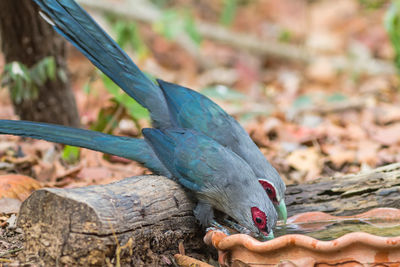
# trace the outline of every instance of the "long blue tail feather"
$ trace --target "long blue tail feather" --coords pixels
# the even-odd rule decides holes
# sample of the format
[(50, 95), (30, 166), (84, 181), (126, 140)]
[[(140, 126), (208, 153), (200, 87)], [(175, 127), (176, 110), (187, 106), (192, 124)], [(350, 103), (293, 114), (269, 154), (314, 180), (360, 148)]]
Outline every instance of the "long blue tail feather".
[(38, 139), (42, 139), (47, 141), (86, 148), (97, 151), (122, 157), (136, 161), (142, 164), (154, 172), (171, 178), (171, 174), (158, 159), (156, 155), (144, 139), (115, 136), (94, 131), (87, 130), (63, 126), (45, 123), (24, 121), (4, 120), (0, 120), (0, 134), (8, 134)]
[(162, 128), (169, 127), (169, 122), (168, 109), (163, 95), (159, 87), (144, 75), (129, 57), (107, 33), (73, 0), (34, 0), (54, 23), (54, 28), (69, 41), (75, 46), (97, 67), (113, 80), (117, 84), (129, 95), (150, 111), (155, 126)]

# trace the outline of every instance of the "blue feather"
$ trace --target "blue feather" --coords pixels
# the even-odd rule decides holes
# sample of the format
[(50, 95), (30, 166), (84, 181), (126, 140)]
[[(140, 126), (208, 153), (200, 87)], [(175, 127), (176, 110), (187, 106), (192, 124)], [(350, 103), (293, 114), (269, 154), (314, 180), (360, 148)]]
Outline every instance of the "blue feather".
[(146, 128), (142, 130), (142, 132), (146, 140), (152, 148), (160, 160), (164, 165), (172, 174), (178, 181), (181, 184), (185, 187), (193, 191), (197, 192), (201, 191), (202, 181), (201, 179), (193, 179), (193, 177), (189, 175), (189, 177), (186, 172), (181, 172), (179, 164), (176, 163), (177, 143), (175, 136), (165, 133), (167, 132), (158, 129)]
[(75, 46), (97, 67), (113, 80), (117, 84), (129, 95), (150, 111), (154, 126), (163, 128), (169, 126), (169, 119), (167, 106), (162, 93), (158, 86), (145, 76), (128, 56), (108, 34), (104, 32), (96, 22), (73, 0), (34, 0), (54, 23), (54, 28), (69, 41)]
[(25, 121), (0, 120), (0, 134), (10, 134), (38, 139), (42, 139), (48, 141), (86, 148), (105, 153), (119, 156), (139, 162), (154, 172), (168, 177), (172, 177), (170, 173), (158, 159), (151, 148), (143, 139), (115, 136), (93, 131), (69, 127), (51, 124)]

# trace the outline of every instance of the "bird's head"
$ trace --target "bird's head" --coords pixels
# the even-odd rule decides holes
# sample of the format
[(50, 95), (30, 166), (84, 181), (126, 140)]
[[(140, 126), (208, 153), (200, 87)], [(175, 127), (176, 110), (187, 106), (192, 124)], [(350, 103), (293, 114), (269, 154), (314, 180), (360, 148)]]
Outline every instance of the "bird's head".
[(277, 209), (279, 219), (284, 220), (285, 224), (286, 222), (287, 217), (287, 213), (286, 206), (284, 200), (284, 195), (279, 192), (284, 192), (285, 188), (280, 190), (270, 181), (268, 181), (264, 179), (258, 179), (259, 182), (262, 186), (275, 207), (276, 211)]
[(276, 223), (278, 216), (276, 211), (272, 203), (268, 197), (262, 189), (257, 184), (257, 189), (253, 188), (247, 195), (247, 199), (242, 199), (239, 203), (240, 208), (237, 206), (239, 212), (235, 212), (235, 214), (229, 214), (232, 218), (236, 220), (239, 224), (248, 229), (248, 230), (261, 236), (269, 237), (273, 237), (273, 232), (272, 230)]
[(263, 235), (268, 236), (271, 230), (271, 228), (268, 228), (268, 219), (266, 214), (257, 207), (251, 207), (251, 211), (252, 217), (253, 222), (258, 229)]

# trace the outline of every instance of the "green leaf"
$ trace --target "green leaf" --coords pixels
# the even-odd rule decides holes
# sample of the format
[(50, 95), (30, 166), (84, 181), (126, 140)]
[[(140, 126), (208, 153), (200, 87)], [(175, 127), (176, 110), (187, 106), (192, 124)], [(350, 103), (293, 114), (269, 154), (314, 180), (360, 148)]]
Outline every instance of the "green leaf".
[(83, 89), (84, 93), (86, 94), (90, 94), (91, 89), (91, 85), (90, 81), (87, 81), (84, 86)]
[[(112, 114), (109, 109), (106, 109), (102, 108), (98, 114), (97, 119), (94, 124), (92, 124), (90, 128), (95, 131), (104, 132), (105, 129), (108, 123), (112, 118)], [(118, 107), (113, 107), (112, 110), (113, 113), (117, 108)], [(109, 130), (111, 131), (106, 133), (112, 133), (112, 129)]]
[(15, 102), (17, 103), (21, 103), (23, 98), (23, 96), (21, 92), (23, 92), (23, 83), (22, 79), (18, 78), (16, 79), (15, 80), (15, 84), (12, 88), (13, 91), (15, 91)]
[(293, 107), (297, 108), (301, 108), (311, 106), (313, 102), (311, 97), (308, 95), (302, 95), (298, 97), (297, 98), (293, 103)]
[(60, 80), (65, 83), (66, 81), (67, 83), (68, 78), (66, 73), (63, 69), (59, 69), (55, 72), (57, 72), (57, 75)]
[(143, 58), (145, 57), (149, 54), (149, 50), (145, 44), (140, 34), (137, 24), (130, 24), (131, 36), (132, 34), (131, 41), (130, 39), (132, 48), (138, 54), (139, 58)]
[(102, 80), (108, 92), (114, 97), (115, 101), (122, 105), (127, 109), (129, 114), (131, 115), (133, 119), (150, 119), (150, 118), (148, 110), (143, 107), (132, 98), (121, 90), (112, 80), (103, 74), (102, 76)]
[(12, 99), (17, 103), (21, 103), (23, 100), (34, 99), (38, 96), (39, 87), (43, 85), (47, 80), (51, 80), (55, 78), (56, 66), (54, 57), (46, 57), (41, 60), (34, 65), (30, 68), (19, 62), (12, 62), (8, 64), (4, 67), (4, 72), (1, 77), (2, 81), (1, 80), (2, 85), (6, 84), (10, 90)]
[(394, 0), (387, 11), (384, 18), (384, 26), (390, 38), (392, 46), (393, 46), (395, 53), (395, 64), (399, 73), (400, 73), (400, 1), (398, 0)]
[(118, 95), (119, 93), (120, 88), (107, 76), (103, 74), (101, 74), (101, 77), (104, 85), (109, 93), (110, 93), (114, 96)]
[(41, 86), (45, 83), (47, 79), (47, 75), (46, 70), (44, 66), (44, 65), (41, 64), (34, 68), (32, 74), (36, 76), (37, 76), (39, 82), (37, 83), (40, 87)]
[(47, 61), (46, 68), (47, 73), (47, 77), (54, 81), (56, 77), (56, 63), (54, 57), (49, 57)]
[(129, 42), (130, 37), (130, 33), (126, 23), (122, 21), (118, 20), (115, 23), (113, 28), (117, 36), (116, 41), (122, 48), (125, 48), (127, 43)]
[(226, 100), (242, 100), (247, 97), (243, 94), (228, 87), (221, 85), (216, 85), (218, 86), (209, 87), (202, 89), (201, 92), (202, 93), (207, 96), (211, 98), (214, 98)]
[(279, 41), (284, 42), (290, 42), (290, 41), (292, 38), (292, 34), (289, 30), (285, 29), (283, 29), (279, 34), (279, 38), (278, 36)]
[(347, 96), (342, 94), (338, 92), (334, 93), (333, 94), (326, 97), (326, 101), (329, 102), (341, 102), (347, 99)]
[(379, 8), (383, 6), (387, 2), (384, 0), (359, 0), (360, 4), (364, 7), (368, 9), (370, 9), (374, 10)]
[(78, 147), (66, 145), (63, 150), (62, 153), (62, 159), (71, 164), (77, 163), (79, 161), (80, 155), (80, 148)]
[(185, 17), (185, 28), (186, 32), (194, 43), (199, 46), (200, 45), (202, 41), (202, 37), (197, 28), (195, 22), (193, 14), (187, 13)]
[(224, 0), (224, 7), (220, 17), (220, 23), (226, 26), (230, 26), (232, 23), (235, 17), (237, 8), (237, 0)]
[(162, 13), (161, 19), (157, 22), (153, 24), (154, 29), (168, 39), (173, 40), (175, 37), (184, 32), (184, 27), (185, 27), (181, 17), (180, 16), (177, 11), (173, 10), (167, 10)]

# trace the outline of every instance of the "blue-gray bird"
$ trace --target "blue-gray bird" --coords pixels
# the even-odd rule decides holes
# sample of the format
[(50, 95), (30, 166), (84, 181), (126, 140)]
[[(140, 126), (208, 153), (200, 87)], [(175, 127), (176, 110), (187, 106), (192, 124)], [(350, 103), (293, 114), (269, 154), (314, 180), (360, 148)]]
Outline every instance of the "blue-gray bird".
[[(280, 218), (286, 219), (287, 215), (284, 201), (285, 185), (278, 173), (271, 165), (238, 122), (212, 101), (206, 97), (190, 89), (160, 80), (155, 84), (144, 75), (128, 56), (100, 27), (74, 0), (34, 0), (44, 12), (43, 16), (53, 25), (56, 30), (78, 48), (86, 57), (140, 104), (149, 110), (155, 128), (164, 129), (174, 127), (193, 129), (210, 137), (222, 145), (230, 149), (243, 159), (250, 166), (276, 208)], [(108, 138), (115, 138), (114, 140), (102, 143), (90, 144), (80, 140), (80, 146), (144, 162), (142, 158), (127, 151), (122, 144), (117, 150), (114, 145), (122, 140), (120, 138), (109, 135)], [(10, 121), (0, 121), (0, 131), (3, 133), (18, 134), (13, 131), (17, 128), (23, 132), (27, 124), (13, 124), (13, 130), (9, 130)], [(51, 131), (47, 133), (41, 132), (41, 138), (51, 141), (46, 135), (55, 132)], [(57, 140), (53, 137), (53, 141), (67, 144), (64, 139)], [(29, 136), (29, 131), (25, 131), (25, 136)], [(138, 151), (144, 147), (140, 144)], [(136, 140), (131, 143), (139, 144)], [(148, 161), (144, 164), (151, 165)], [(97, 136), (98, 132), (92, 135)]]
[(143, 130), (143, 135), (163, 164), (181, 184), (192, 191), (198, 199), (198, 203), (194, 211), (196, 217), (202, 225), (207, 226), (215, 224), (214, 215), (214, 209), (221, 211), (236, 220), (239, 224), (252, 232), (262, 236), (267, 236), (271, 234), (277, 220), (277, 214), (272, 203), (258, 182), (252, 168), (238, 155), (209, 137), (193, 130), (177, 128), (161, 130), (148, 128)]
[[(154, 129), (143, 129), (144, 139), (115, 136), (93, 131), (45, 123), (24, 121), (0, 120), (0, 133), (29, 137), (86, 148), (131, 159), (141, 163), (155, 173), (160, 174), (176, 181), (195, 194), (199, 202), (194, 212), (195, 216), (203, 226), (210, 226), (224, 230), (222, 226), (214, 220), (214, 209), (219, 210), (236, 220), (239, 224), (239, 231), (248, 230), (263, 238), (267, 236), (273, 237), (272, 229), (277, 219), (277, 214), (270, 200), (262, 187), (257, 180), (252, 168), (238, 155), (209, 137), (193, 130), (175, 128), (162, 130)], [(238, 226), (226, 220), (234, 227)]]

